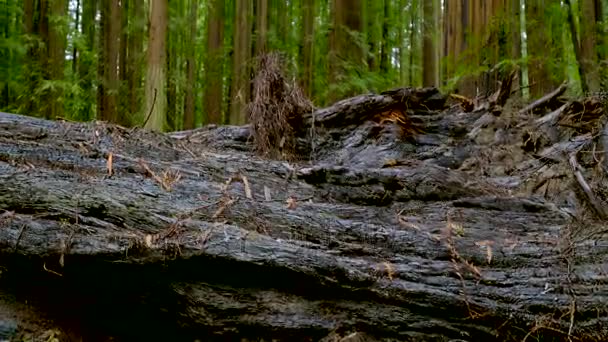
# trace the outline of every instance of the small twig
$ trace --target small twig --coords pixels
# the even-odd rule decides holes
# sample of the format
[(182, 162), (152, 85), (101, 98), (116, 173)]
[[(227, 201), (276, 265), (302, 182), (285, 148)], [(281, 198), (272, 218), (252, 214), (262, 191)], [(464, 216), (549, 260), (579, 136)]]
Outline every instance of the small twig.
[(55, 271), (51, 270), (46, 267), (46, 263), (43, 263), (43, 269), (48, 272), (56, 275), (61, 277), (63, 275)]
[(552, 92), (548, 94), (533, 102), (519, 111), (518, 115), (522, 115), (532, 110), (545, 104), (555, 98), (559, 96), (565, 92), (567, 88), (567, 83), (565, 80), (558, 88)]
[(253, 199), (252, 193), (251, 189), (250, 184), (247, 177), (245, 176), (241, 176), (241, 180), (243, 181), (245, 190), (245, 194), (248, 199)]
[(581, 188), (586, 195), (590, 203), (595, 211), (601, 219), (605, 220), (608, 216), (598, 200), (596, 198), (591, 188), (587, 182), (582, 174), (582, 167), (577, 163), (576, 153), (571, 153), (569, 158), (569, 162), (573, 170), (576, 179)]
[(154, 91), (154, 95), (152, 104), (149, 112), (146, 118), (146, 119), (143, 124), (142, 127), (145, 127), (147, 123), (151, 117), (155, 105), (157, 94), (157, 90), (155, 87)]
[(18, 246), (18, 245), (20, 241), (24, 231), (27, 225), (23, 224), (20, 230), (15, 243), (14, 250), (16, 253)]

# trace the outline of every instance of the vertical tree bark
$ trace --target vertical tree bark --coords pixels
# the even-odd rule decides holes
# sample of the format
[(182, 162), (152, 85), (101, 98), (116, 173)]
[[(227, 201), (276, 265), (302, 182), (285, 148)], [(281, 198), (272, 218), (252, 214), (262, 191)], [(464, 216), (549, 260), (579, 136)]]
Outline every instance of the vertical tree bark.
[(598, 66), (598, 38), (597, 34), (598, 30), (598, 23), (602, 23), (599, 11), (601, 4), (599, 0), (581, 0), (580, 3), (582, 16), (580, 21), (581, 25), (581, 39), (580, 43), (581, 49), (581, 63), (584, 63), (585, 76), (581, 75), (585, 80), (589, 92), (596, 92), (600, 90), (600, 74)]
[[(389, 41), (389, 29), (391, 12), (390, 11), (390, 5), (391, 1), (385, 0), (383, 8), (382, 33), (381, 45), (380, 60), (380, 69), (382, 73), (387, 74), (389, 70), (389, 57), (391, 53), (391, 45)], [(432, 1), (428, 0), (426, 1)]]
[(401, 85), (405, 84), (405, 72), (406, 68), (405, 57), (405, 51), (406, 49), (404, 40), (405, 36), (404, 33), (406, 30), (406, 26), (404, 18), (402, 15), (406, 7), (405, 0), (399, 0), (398, 4), (399, 8), (397, 14), (397, 18), (400, 18), (397, 21), (397, 32), (398, 48), (399, 82)]
[(205, 80), (205, 101), (206, 123), (219, 124), (222, 122), (223, 82), (223, 53), (224, 25), (224, 2), (221, 0), (211, 0), (207, 25), (207, 56), (205, 68), (206, 75)]
[(415, 71), (414, 58), (417, 45), (416, 42), (416, 34), (417, 28), (416, 21), (418, 9), (419, 1), (415, 0), (410, 2), (410, 9), (409, 42), (410, 46), (409, 53), (408, 73), (409, 79), (409, 86), (415, 86), (415, 77), (414, 79)]
[[(75, 15), (74, 25), (77, 31), (81, 30), (80, 29), (80, 20), (81, 4), (80, 0), (76, 0), (76, 4)], [(76, 74), (78, 70), (78, 53), (77, 49), (76, 44), (74, 44), (72, 52), (72, 71), (75, 75)]]
[[(25, 69), (26, 89), (29, 94), (34, 94), (36, 85), (39, 83), (40, 65), (40, 50), (37, 44), (30, 44), (27, 53), (25, 61)], [(23, 19), (24, 33), (29, 37), (33, 37), (38, 35), (37, 23), (36, 19), (39, 13), (37, 10), (36, 1), (34, 0), (24, 0), (24, 8)], [(37, 102), (29, 100), (29, 97), (24, 97), (23, 103), (20, 107), (27, 113), (31, 115), (38, 115), (40, 114), (38, 109)]]
[(557, 82), (553, 80), (549, 69), (547, 55), (552, 50), (550, 45), (551, 39), (550, 35), (551, 31), (547, 29), (547, 24), (545, 18), (545, 10), (550, 0), (532, 0), (526, 2), (526, 14), (527, 20), (526, 27), (528, 51), (529, 52), (528, 75), (530, 86), (529, 90), (530, 94), (533, 98), (542, 96), (558, 86), (561, 81)]
[(585, 64), (583, 60), (583, 53), (581, 50), (581, 46), (578, 41), (578, 31), (576, 27), (575, 18), (575, 14), (570, 0), (565, 0), (564, 2), (567, 7), (568, 22), (570, 29), (570, 33), (572, 44), (573, 45), (577, 63), (578, 65), (578, 69), (581, 82), (581, 89), (585, 94), (588, 90), (588, 86), (586, 76)]
[(99, 79), (100, 83), (98, 87), (98, 118), (105, 121), (117, 123), (119, 121), (117, 108), (118, 102), (119, 81), (118, 68), (120, 30), (121, 22), (119, 0), (102, 1), (101, 20), (101, 48), (99, 62)]
[(314, 55), (314, 44), (315, 0), (304, 0), (303, 4), (302, 15), (303, 28), (302, 33), (302, 57), (300, 62), (302, 66), (301, 85), (305, 95), (309, 98), (312, 98), (313, 85)]
[(132, 18), (130, 7), (130, 0), (120, 0), (120, 8), (121, 26), (119, 52), (118, 62), (119, 78), (119, 83), (118, 106), (120, 115), (118, 116), (119, 124), (126, 126), (130, 126), (131, 116), (129, 112), (127, 111), (129, 99), (133, 95), (133, 90), (127, 87), (128, 75), (128, 69), (127, 65), (128, 61), (128, 46), (130, 27), (129, 22)]
[[(509, 11), (508, 17), (509, 19), (509, 28), (507, 32), (509, 33), (506, 38), (510, 43), (510, 52), (512, 60), (517, 60), (521, 58), (521, 33), (519, 27), (519, 19), (521, 8), (518, 0), (507, 0), (507, 7)], [(520, 69), (516, 71), (515, 79), (513, 82), (514, 90), (517, 94), (521, 95), (521, 71)]]
[[(165, 51), (166, 61), (166, 67), (165, 71), (166, 81), (166, 96), (167, 100), (165, 116), (166, 114), (165, 128), (169, 131), (176, 131), (176, 119), (177, 89), (176, 77), (178, 76), (177, 60), (178, 58), (179, 25), (173, 25), (167, 28), (166, 53)], [(172, 6), (173, 13), (181, 14), (177, 6), (182, 2), (168, 2), (168, 6)]]
[(439, 73), (438, 66), (437, 41), (436, 37), (438, 25), (438, 17), (436, 13), (437, 0), (429, 0), (424, 1), (423, 10), (423, 15), (424, 19), (423, 24), (423, 86), (439, 86)]
[(267, 48), (268, 17), (268, 0), (256, 0), (256, 8), (255, 21), (256, 25), (255, 36), (255, 47), (256, 55), (258, 56), (265, 52)]
[[(345, 65), (358, 66), (364, 65), (366, 61), (363, 48), (353, 36), (352, 33), (359, 34), (363, 32), (364, 23), (363, 16), (363, 0), (332, 0), (333, 9), (332, 13), (333, 19), (333, 28), (330, 40), (330, 85), (338, 85), (346, 75)], [(332, 92), (329, 97), (330, 101), (336, 101), (340, 97), (346, 97), (354, 95), (354, 91), (347, 90), (342, 93)]]
[[(78, 75), (80, 82), (80, 86), (83, 92), (82, 101), (89, 104), (96, 103), (96, 95), (93, 86), (93, 81), (96, 77), (96, 61), (93, 57), (92, 51), (95, 51), (97, 45), (96, 41), (98, 5), (97, 0), (87, 0), (82, 2), (82, 32), (85, 38), (85, 47), (81, 52), (78, 64)], [(93, 118), (94, 112), (90, 106), (84, 106), (78, 114), (78, 118), (82, 120), (89, 120)]]
[[(184, 106), (184, 110), (183, 125), (185, 130), (193, 129), (195, 126), (195, 98), (196, 100), (195, 89), (196, 51), (194, 42), (196, 41), (198, 3), (197, 0), (190, 0), (189, 13), (189, 30), (188, 41), (192, 43), (186, 45), (186, 84)], [(219, 97), (221, 102), (221, 94)]]
[[(382, 17), (379, 15), (378, 6), (383, 2), (379, 0), (375, 1), (371, 0), (367, 0), (366, 3), (366, 34), (368, 47), (367, 56), (367, 66), (370, 71), (374, 72), (379, 70), (379, 63), (378, 59), (379, 55), (379, 49), (381, 37), (378, 24), (378, 19)], [(382, 0), (385, 1), (389, 0)]]
[(277, 27), (278, 33), (278, 37), (280, 41), (282, 48), (289, 44), (288, 39), (291, 26), (289, 23), (288, 8), (287, 1), (283, 0), (277, 0), (277, 20), (278, 24)]
[(127, 57), (126, 66), (127, 78), (126, 82), (129, 94), (128, 101), (128, 112), (132, 118), (138, 117), (141, 112), (141, 97), (142, 75), (142, 65), (144, 61), (144, 56), (143, 47), (145, 28), (147, 17), (144, 8), (144, 0), (129, 0), (129, 11), (130, 15), (129, 22), (129, 29), (127, 41)]
[(608, 89), (608, 69), (605, 64), (608, 59), (608, 25), (606, 25), (608, 18), (604, 10), (603, 5), (601, 0), (595, 0), (595, 10), (596, 18), (595, 16), (597, 30), (596, 34), (597, 40), (596, 44), (597, 58), (599, 65), (600, 89)]
[(236, 0), (236, 8), (234, 36), (234, 41), (233, 78), (231, 94), (232, 98), (231, 105), (230, 124), (240, 125), (247, 123), (246, 114), (244, 108), (250, 97), (250, 86), (251, 44), (252, 14), (253, 10), (252, 6), (253, 4), (251, 0)]
[(160, 131), (164, 129), (166, 118), (165, 116), (167, 103), (165, 84), (166, 79), (165, 77), (166, 57), (165, 52), (168, 17), (168, 0), (150, 0), (151, 9), (147, 56), (148, 61), (147, 65), (146, 84), (145, 90), (146, 108), (145, 113), (148, 117), (144, 127), (150, 129)]
[[(56, 25), (50, 25), (49, 30), (48, 50), (50, 79), (56, 81), (64, 80), (65, 55), (66, 43), (66, 35), (65, 31)], [(63, 116), (63, 92), (59, 86), (54, 91), (50, 92), (50, 108), (46, 118), (54, 118)], [(52, 2), (50, 9), (50, 14), (56, 18), (62, 17), (67, 15), (67, 5), (66, 0), (48, 0)]]
[[(65, 51), (65, 42), (66, 38), (59, 26), (50, 24), (52, 16), (56, 18), (66, 15), (67, 8), (65, 0), (40, 0), (40, 29), (39, 33), (44, 45), (44, 52), (39, 55), (42, 68), (43, 77), (47, 80), (52, 81), (58, 81), (64, 79)], [(62, 93), (60, 87), (54, 87), (45, 91), (40, 99), (42, 103), (41, 111), (47, 119), (52, 119), (63, 115), (63, 110)]]

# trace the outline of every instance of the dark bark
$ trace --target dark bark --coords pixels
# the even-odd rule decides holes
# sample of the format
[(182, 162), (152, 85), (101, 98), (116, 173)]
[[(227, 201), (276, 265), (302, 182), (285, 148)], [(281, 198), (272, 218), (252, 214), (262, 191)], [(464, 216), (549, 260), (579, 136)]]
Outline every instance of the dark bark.
[[(540, 340), (603, 340), (608, 323), (603, 307), (607, 285), (600, 281), (602, 263), (608, 253), (601, 222), (583, 221), (569, 205), (578, 205), (577, 185), (566, 158), (548, 163), (522, 151), (515, 141), (523, 131), (511, 124), (492, 125), (508, 118), (484, 110), (464, 114), (444, 107), (445, 97), (432, 89), (399, 89), (347, 99), (302, 120), (304, 131), (314, 130), (315, 162), (289, 163), (255, 157), (247, 126), (208, 127), (169, 135), (96, 123), (84, 124), (48, 121), (0, 113), (0, 243), (1, 289), (16, 293), (64, 320), (88, 329), (84, 340), (108, 334), (119, 340), (224, 340), (229, 339), (330, 340), (349, 335), (374, 340), (448, 341), (520, 341), (528, 337)], [(542, 167), (554, 175), (563, 170), (560, 188), (543, 196), (528, 188)], [(389, 120), (401, 109), (425, 131), (403, 140), (393, 133), (398, 122)], [(479, 137), (512, 127), (506, 134), (511, 143), (483, 143)], [(516, 154), (523, 158), (507, 177), (499, 174), (508, 166), (504, 159)], [(472, 137), (467, 135), (481, 118), (493, 118)], [(580, 160), (577, 172), (589, 181), (592, 175)], [(576, 149), (590, 144), (591, 134)], [(589, 189), (597, 189), (598, 183), (589, 182)], [(110, 152), (112, 176), (108, 174)]]
[(128, 99), (128, 112), (133, 121), (138, 121), (136, 120), (141, 112), (142, 84), (142, 64), (144, 60), (143, 52), (144, 33), (146, 18), (143, 0), (129, 0), (129, 10), (132, 15), (129, 21), (129, 33), (127, 39), (127, 56), (128, 60), (126, 62), (127, 80), (126, 84), (130, 95)]
[[(195, 126), (195, 112), (196, 88), (195, 84), (196, 78), (196, 53), (195, 44), (188, 44), (186, 47), (186, 84), (184, 104), (183, 125), (185, 129), (193, 129)], [(189, 18), (190, 22), (189, 27), (189, 41), (194, 42), (197, 36), (196, 34), (197, 26), (196, 24), (198, 4), (197, 0), (190, 0), (189, 13)], [(220, 97), (220, 105), (221, 103), (221, 95)]]

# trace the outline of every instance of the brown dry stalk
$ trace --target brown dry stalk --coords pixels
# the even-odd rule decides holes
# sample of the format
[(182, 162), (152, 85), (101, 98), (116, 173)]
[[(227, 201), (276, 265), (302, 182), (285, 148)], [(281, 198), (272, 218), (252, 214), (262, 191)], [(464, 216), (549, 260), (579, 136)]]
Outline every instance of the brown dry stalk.
[(297, 147), (297, 135), (303, 128), (302, 118), (304, 113), (310, 112), (313, 108), (312, 103), (304, 96), (294, 79), (287, 79), (284, 65), (285, 61), (279, 53), (271, 53), (260, 56), (258, 60), (257, 73), (253, 82), (253, 99), (247, 108), (254, 143), (258, 152), (262, 155), (289, 160), (294, 160), (301, 157)]

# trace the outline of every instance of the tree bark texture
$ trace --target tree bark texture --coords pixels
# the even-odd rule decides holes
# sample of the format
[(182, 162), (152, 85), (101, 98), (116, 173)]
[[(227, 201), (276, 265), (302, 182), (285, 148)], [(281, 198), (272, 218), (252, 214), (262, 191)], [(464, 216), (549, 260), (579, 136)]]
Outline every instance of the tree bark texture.
[[(312, 131), (316, 147), (310, 160), (298, 164), (256, 157), (247, 126), (210, 126), (168, 135), (138, 129), (130, 130), (100, 122), (82, 124), (49, 121), (0, 113), (0, 243), (1, 289), (11, 291), (65, 320), (90, 329), (88, 337), (107, 334), (118, 340), (172, 340), (177, 341), (242, 339), (317, 340), (330, 341), (356, 337), (371, 341), (520, 341), (526, 338), (552, 340), (581, 339), (598, 342), (607, 336), (608, 316), (604, 310), (606, 284), (602, 281), (608, 249), (601, 222), (584, 219), (573, 208), (582, 203), (567, 160), (559, 159), (594, 142), (592, 135), (565, 136), (574, 129), (556, 125), (563, 139), (546, 146), (555, 152), (526, 152), (518, 142), (531, 126), (519, 130), (494, 108), (463, 113), (434, 88), (402, 89), (346, 99), (303, 118), (301, 130)], [(423, 130), (407, 137), (397, 133), (401, 111)], [(577, 177), (591, 179), (582, 158)], [(574, 115), (590, 105), (572, 102)]]
[(150, 3), (151, 9), (150, 24), (147, 55), (147, 70), (145, 91), (146, 109), (146, 122), (144, 122), (146, 128), (162, 131), (165, 127), (166, 121), (167, 97), (166, 96), (166, 79), (165, 75), (166, 69), (166, 42), (168, 14), (168, 4), (167, 0), (152, 0)]

